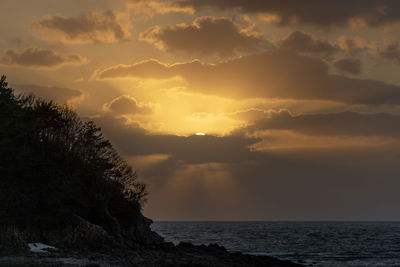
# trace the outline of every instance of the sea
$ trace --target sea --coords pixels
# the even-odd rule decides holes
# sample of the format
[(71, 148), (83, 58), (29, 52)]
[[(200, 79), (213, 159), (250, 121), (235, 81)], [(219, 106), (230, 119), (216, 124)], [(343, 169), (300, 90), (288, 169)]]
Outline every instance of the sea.
[(225, 247), (230, 251), (246, 253), (256, 255), (265, 255), (313, 266), (400, 266), (400, 222), (265, 222), (261, 221), (249, 222), (169, 222), (157, 221), (152, 225), (152, 229), (169, 241), (177, 244), (182, 241), (198, 244), (205, 244), (216, 243)]

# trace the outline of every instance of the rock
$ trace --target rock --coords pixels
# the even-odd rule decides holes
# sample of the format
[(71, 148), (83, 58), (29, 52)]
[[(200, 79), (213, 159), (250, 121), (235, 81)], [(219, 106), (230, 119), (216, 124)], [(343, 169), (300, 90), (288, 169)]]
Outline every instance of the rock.
[(7, 253), (14, 253), (18, 254), (22, 252), (25, 252), (29, 250), (29, 248), (23, 234), (19, 229), (14, 226), (1, 226), (0, 229), (0, 252)]
[(150, 226), (153, 222), (151, 219), (147, 218), (140, 213), (139, 212), (136, 216), (135, 220), (135, 224), (130, 227), (126, 230), (125, 231), (125, 235), (133, 240), (137, 243), (148, 247), (155, 247), (159, 246), (164, 243), (164, 239), (156, 233), (155, 232), (151, 230)]
[(31, 252), (36, 253), (48, 253), (52, 251), (56, 251), (59, 250), (55, 247), (51, 246), (41, 243), (28, 243), (28, 246)]
[(105, 246), (116, 245), (114, 239), (101, 227), (91, 223), (78, 216), (74, 216), (73, 218), (70, 218), (70, 224), (66, 225), (62, 225), (57, 228), (49, 229), (43, 229), (36, 227), (25, 230), (24, 234), (30, 242), (41, 242), (59, 247), (82, 249), (86, 248), (91, 249), (99, 248)]

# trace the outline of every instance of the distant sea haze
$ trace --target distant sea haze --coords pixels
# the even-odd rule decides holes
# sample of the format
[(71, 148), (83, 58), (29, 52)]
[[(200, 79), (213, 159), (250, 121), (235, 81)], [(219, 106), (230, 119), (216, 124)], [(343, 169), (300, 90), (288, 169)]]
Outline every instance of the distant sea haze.
[(400, 266), (400, 222), (169, 222), (159, 222), (153, 223), (152, 228), (167, 240), (176, 243), (184, 241), (200, 244), (217, 243), (224, 246), (229, 250), (258, 255), (267, 255), (315, 266)]

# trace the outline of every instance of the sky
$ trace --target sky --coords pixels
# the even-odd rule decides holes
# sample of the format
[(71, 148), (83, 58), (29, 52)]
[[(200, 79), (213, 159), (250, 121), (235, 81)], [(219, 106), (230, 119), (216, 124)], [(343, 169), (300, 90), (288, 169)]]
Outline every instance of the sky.
[(9, 83), (18, 93), (33, 93), (43, 98), (71, 105), (82, 118), (95, 121), (115, 147), (137, 172), (140, 179), (146, 183), (150, 194), (143, 213), (154, 220), (400, 220), (400, 74), (400, 0), (338, 0), (334, 1), (258, 0), (3, 0), (0, 12), (0, 73), (6, 75)]

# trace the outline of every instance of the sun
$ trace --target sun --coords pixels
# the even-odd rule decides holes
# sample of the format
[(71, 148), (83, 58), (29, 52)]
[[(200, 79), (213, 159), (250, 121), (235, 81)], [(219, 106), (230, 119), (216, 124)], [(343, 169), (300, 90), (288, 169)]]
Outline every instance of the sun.
[(207, 134), (200, 132), (195, 133), (196, 136), (204, 136)]

